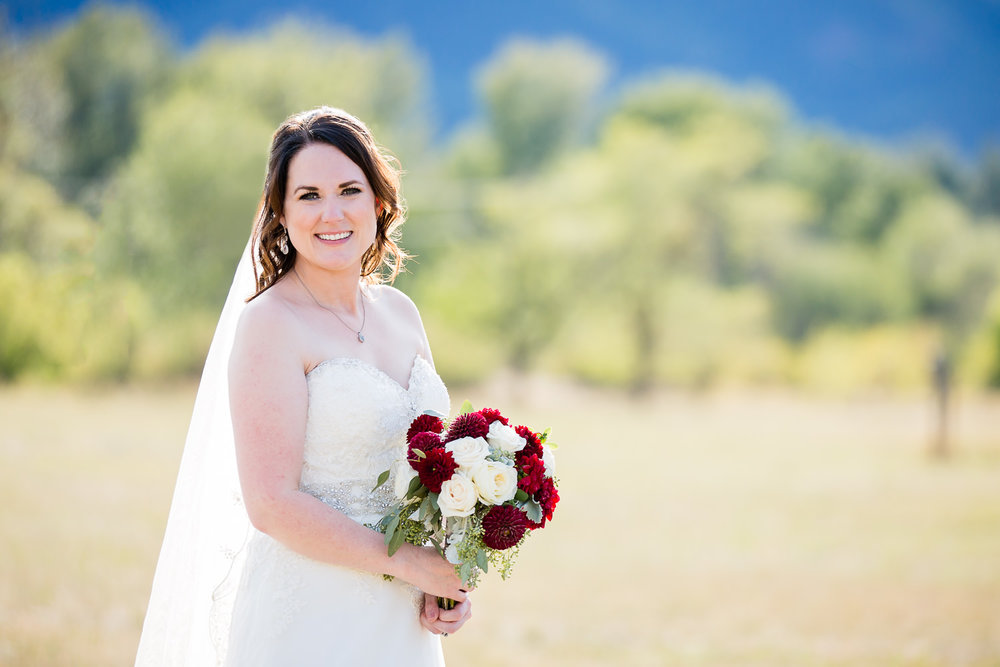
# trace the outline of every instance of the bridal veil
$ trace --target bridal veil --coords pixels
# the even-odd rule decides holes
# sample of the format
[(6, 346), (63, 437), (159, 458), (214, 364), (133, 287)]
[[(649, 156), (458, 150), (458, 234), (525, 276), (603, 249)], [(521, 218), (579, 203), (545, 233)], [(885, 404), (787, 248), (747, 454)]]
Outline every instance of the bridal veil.
[(189, 427), (135, 663), (137, 667), (170, 666), (197, 667), (220, 664), (225, 656), (234, 595), (240, 579), (243, 549), (251, 529), (242, 500), (237, 472), (229, 405), (228, 364), (237, 323), (247, 298), (254, 293), (255, 277), (249, 242), (239, 263), (206, 360)]

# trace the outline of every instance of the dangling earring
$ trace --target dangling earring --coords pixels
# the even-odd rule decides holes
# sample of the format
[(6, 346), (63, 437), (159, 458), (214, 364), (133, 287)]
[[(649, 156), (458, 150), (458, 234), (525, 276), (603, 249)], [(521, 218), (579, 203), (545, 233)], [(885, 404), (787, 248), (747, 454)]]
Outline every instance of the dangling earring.
[(289, 251), (289, 247), (288, 243), (289, 239), (287, 232), (287, 230), (283, 230), (282, 236), (278, 239), (278, 245), (280, 252), (284, 255), (288, 255)]

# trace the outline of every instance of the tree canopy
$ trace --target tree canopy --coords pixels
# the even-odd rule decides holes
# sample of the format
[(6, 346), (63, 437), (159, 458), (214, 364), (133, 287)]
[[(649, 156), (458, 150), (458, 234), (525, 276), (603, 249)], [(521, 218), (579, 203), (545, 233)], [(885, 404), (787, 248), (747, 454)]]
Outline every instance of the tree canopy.
[(402, 37), (363, 38), (340, 28), (283, 23), (264, 34), (214, 37), (183, 54), (138, 10), (97, 6), (50, 32), (0, 45), (0, 378), (104, 379), (161, 378), (197, 372), (259, 200), (270, 134), (287, 114), (323, 104), (342, 107), (363, 118), (403, 162), (410, 219), (404, 228), (404, 245), (417, 255), (399, 284), (420, 304), (439, 367), (450, 380), (477, 380), (504, 366), (572, 375), (588, 381), (643, 389), (659, 384), (698, 387), (720, 382), (911, 386), (941, 349), (958, 359), (966, 382), (1000, 386), (1000, 149), (986, 146), (978, 163), (964, 163), (943, 146), (884, 147), (804, 123), (778, 91), (758, 85), (739, 86), (702, 73), (664, 71), (615, 91), (606, 90), (610, 61), (587, 45), (571, 40), (509, 42), (481, 67), (475, 83), (481, 114), (449, 135), (436, 139), (423, 57)]

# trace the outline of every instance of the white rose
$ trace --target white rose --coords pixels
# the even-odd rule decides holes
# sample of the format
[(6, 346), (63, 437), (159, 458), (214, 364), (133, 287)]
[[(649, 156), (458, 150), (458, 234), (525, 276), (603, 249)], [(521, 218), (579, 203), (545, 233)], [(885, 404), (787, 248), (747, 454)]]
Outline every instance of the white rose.
[(555, 470), (555, 460), (553, 448), (543, 445), (542, 448), (542, 461), (544, 465), (546, 477), (553, 477)]
[(401, 500), (406, 496), (411, 480), (418, 474), (412, 468), (406, 460), (396, 460), (392, 466), (392, 473), (394, 480), (394, 494), (397, 499)]
[(472, 479), (476, 486), (479, 498), (484, 502), (489, 504), (498, 505), (512, 499), (517, 491), (517, 474), (513, 467), (499, 462), (486, 461), (473, 471)]
[(468, 477), (456, 471), (450, 479), (442, 483), (441, 491), (438, 498), (438, 504), (443, 518), (455, 516), (466, 517), (472, 514), (478, 499), (475, 485)]
[(445, 450), (451, 453), (456, 463), (463, 469), (470, 470), (483, 462), (489, 454), (489, 444), (482, 438), (464, 437), (445, 444)]
[(487, 438), (489, 445), (506, 452), (511, 453), (519, 451), (525, 447), (526, 443), (525, 439), (518, 435), (514, 429), (497, 420), (490, 424), (489, 431)]

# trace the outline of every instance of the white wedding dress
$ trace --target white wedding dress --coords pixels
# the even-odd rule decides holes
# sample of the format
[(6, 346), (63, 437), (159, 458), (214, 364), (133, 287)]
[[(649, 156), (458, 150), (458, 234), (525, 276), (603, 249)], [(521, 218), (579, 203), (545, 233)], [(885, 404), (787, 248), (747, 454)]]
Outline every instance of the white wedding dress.
[[(318, 562), (297, 554), (265, 534), (253, 531), (246, 548), (246, 560), (235, 596), (225, 664), (242, 667), (405, 665), (412, 667), (444, 664), (439, 637), (421, 627), (419, 617), (423, 593), (402, 581), (386, 581), (381, 575)], [(322, 362), (307, 375), (309, 408), (300, 488), (360, 523), (376, 524), (392, 501), (391, 482), (372, 492), (377, 476), (404, 453), (405, 433), (412, 419), (428, 408), (447, 414), (450, 402), (444, 385), (427, 360), (416, 356), (405, 388), (377, 367), (353, 358), (336, 358)]]

